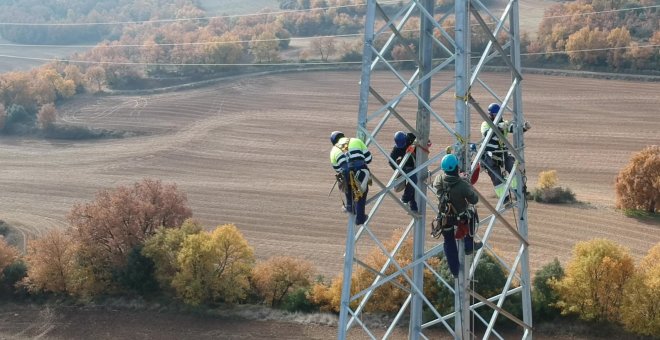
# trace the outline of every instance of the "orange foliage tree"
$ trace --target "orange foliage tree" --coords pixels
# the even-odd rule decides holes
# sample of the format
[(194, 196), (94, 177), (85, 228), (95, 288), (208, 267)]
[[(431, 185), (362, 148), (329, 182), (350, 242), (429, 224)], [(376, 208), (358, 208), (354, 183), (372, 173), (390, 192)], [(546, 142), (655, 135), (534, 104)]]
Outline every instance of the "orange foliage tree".
[(656, 145), (652, 145), (633, 155), (629, 163), (621, 170), (616, 179), (615, 186), (617, 207), (623, 209), (644, 210), (650, 213), (656, 212), (660, 207), (660, 146)]
[(57, 111), (53, 103), (49, 103), (42, 106), (37, 114), (37, 122), (40, 128), (44, 129), (48, 129), (52, 127), (56, 119)]
[(572, 63), (578, 66), (583, 66), (588, 64), (593, 65), (597, 65), (605, 62), (607, 54), (603, 49), (607, 47), (607, 39), (608, 33), (597, 28), (592, 30), (588, 27), (583, 27), (583, 28), (569, 36), (566, 45), (566, 51)]
[(175, 184), (163, 184), (160, 180), (144, 179), (129, 186), (120, 186), (111, 190), (103, 190), (98, 193), (94, 201), (83, 204), (76, 204), (67, 216), (74, 230), (74, 238), (79, 241), (84, 248), (93, 248), (107, 260), (115, 264), (122, 264), (131, 250), (136, 246), (143, 243), (146, 238), (154, 234), (158, 228), (169, 228), (181, 225), (184, 220), (192, 215), (191, 209), (187, 205), (187, 199), (185, 194), (179, 191)]
[[(397, 312), (403, 302), (407, 298), (410, 285), (404, 277), (399, 275), (395, 285), (392, 281), (382, 285), (375, 290), (365, 307), (365, 311), (372, 312)], [(372, 270), (363, 267), (357, 267), (351, 279), (351, 294), (355, 294), (360, 291), (369, 287), (376, 278), (373, 270), (379, 271), (387, 261), (387, 257), (378, 247), (374, 247), (364, 259), (364, 263), (369, 266)], [(338, 275), (328, 286), (318, 283), (313, 286), (310, 295), (310, 300), (320, 306), (321, 311), (339, 311), (340, 304), (343, 275)], [(412, 263), (412, 254), (413, 242), (412, 237), (407, 237), (403, 242), (399, 250), (394, 256), (399, 266), (404, 267)], [(440, 289), (435, 277), (429, 270), (424, 269), (424, 293), (427, 297), (436, 295)], [(402, 230), (396, 230), (390, 239), (383, 243), (388, 252), (392, 251), (401, 238)], [(427, 261), (432, 268), (437, 268), (440, 263), (439, 258), (432, 258)], [(396, 269), (391, 262), (385, 271), (386, 276), (395, 273)], [(351, 303), (351, 308), (356, 308), (360, 301), (356, 300)], [(405, 272), (412, 279), (412, 269)]]
[(264, 299), (269, 306), (278, 306), (289, 293), (299, 288), (306, 288), (310, 286), (315, 271), (314, 270), (312, 264), (308, 261), (285, 256), (276, 256), (270, 258), (266, 261), (257, 264), (253, 270), (252, 275), (252, 282), (256, 290)]
[(76, 251), (75, 244), (70, 234), (59, 230), (52, 230), (38, 239), (30, 241), (28, 245), (28, 251), (26, 259), (28, 266), (28, 276), (24, 280), (24, 284), (33, 292), (72, 293), (74, 289)]

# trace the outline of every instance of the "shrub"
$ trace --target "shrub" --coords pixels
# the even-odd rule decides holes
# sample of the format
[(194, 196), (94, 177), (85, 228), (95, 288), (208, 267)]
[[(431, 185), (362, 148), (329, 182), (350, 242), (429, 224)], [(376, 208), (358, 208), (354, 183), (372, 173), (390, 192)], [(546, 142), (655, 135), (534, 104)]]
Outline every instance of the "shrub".
[(285, 296), (280, 306), (283, 309), (290, 312), (303, 312), (308, 313), (313, 311), (318, 308), (310, 301), (309, 296), (309, 287), (305, 288), (296, 288), (293, 292)]
[(557, 187), (558, 178), (556, 170), (541, 171), (538, 180), (538, 187), (533, 190), (532, 197), (536, 202), (547, 203), (572, 203), (576, 202), (574, 193), (568, 188)]
[(259, 264), (253, 269), (252, 278), (252, 282), (259, 295), (263, 297), (267, 305), (276, 307), (280, 305), (285, 298), (293, 291), (300, 289), (308, 289), (311, 283), (314, 272), (312, 264), (308, 261), (282, 256), (272, 257), (264, 262)]
[(620, 308), (623, 297), (623, 287), (632, 276), (634, 271), (634, 266), (632, 258), (625, 249), (608, 240), (602, 239), (595, 239), (590, 241), (577, 243), (573, 251), (573, 257), (567, 266), (566, 275), (558, 280), (551, 280), (550, 286), (559, 294), (559, 300), (555, 305), (560, 309), (562, 314), (577, 314), (581, 319), (601, 322), (610, 321), (617, 322), (620, 317)]
[(547, 189), (536, 189), (533, 193), (533, 197), (536, 202), (547, 203), (572, 203), (576, 202), (575, 195), (569, 188), (555, 187)]
[(556, 257), (553, 261), (547, 264), (537, 271), (533, 280), (533, 285), (532, 298), (534, 318), (537, 321), (547, 320), (548, 321), (556, 319), (560, 314), (559, 310), (554, 306), (557, 302), (559, 298), (558, 294), (554, 291), (550, 285), (551, 280), (561, 280), (564, 276), (564, 271)]
[(660, 306), (657, 301), (660, 301), (660, 243), (657, 243), (648, 253), (641, 262), (638, 269), (633, 278), (626, 285), (624, 289), (624, 297), (621, 311), (623, 324), (626, 329), (635, 333), (660, 338)]
[(556, 170), (549, 170), (547, 171), (541, 171), (539, 175), (538, 181), (538, 185), (539, 189), (548, 189), (553, 187), (556, 186), (558, 179)]
[(4, 268), (2, 272), (2, 279), (1, 284), (0, 291), (8, 295), (12, 295), (16, 296), (20, 295), (24, 295), (24, 289), (17, 285), (20, 281), (26, 277), (27, 273), (27, 267), (24, 261), (19, 259), (15, 261), (11, 264)]
[(621, 170), (616, 179), (615, 186), (617, 207), (623, 209), (644, 210), (650, 213), (655, 213), (660, 207), (660, 146), (656, 145), (652, 145), (647, 147), (638, 153), (634, 154), (629, 163)]
[(10, 231), (10, 226), (5, 221), (1, 220), (0, 221), (0, 236), (2, 236), (4, 237), (8, 235)]

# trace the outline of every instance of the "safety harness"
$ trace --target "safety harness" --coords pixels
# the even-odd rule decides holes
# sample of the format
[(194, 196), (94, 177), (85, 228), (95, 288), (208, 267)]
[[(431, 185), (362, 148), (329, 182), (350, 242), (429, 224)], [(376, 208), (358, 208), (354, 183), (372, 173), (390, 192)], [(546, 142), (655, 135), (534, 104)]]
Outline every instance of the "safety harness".
[(435, 239), (440, 238), (441, 234), (446, 231), (454, 231), (455, 239), (463, 239), (470, 231), (468, 224), (469, 224), (474, 213), (473, 209), (469, 208), (460, 213), (457, 212), (451, 201), (450, 192), (451, 187), (442, 181), (442, 185), (438, 190), (436, 194), (439, 200), (438, 210), (439, 212), (435, 219), (431, 222), (432, 228), (431, 234)]
[[(364, 192), (366, 192), (367, 185), (371, 185), (372, 181), (368, 170), (362, 169), (355, 171), (350, 169), (350, 164), (351, 160), (349, 152), (349, 145), (351, 138), (347, 138), (346, 142), (341, 144), (337, 144), (334, 146), (340, 149), (346, 158), (349, 170), (348, 183), (352, 191), (353, 200), (356, 202), (360, 200), (364, 196)], [(337, 181), (341, 190), (346, 190), (346, 179), (344, 178), (343, 171), (336, 174)], [(361, 176), (366, 177), (360, 180)]]

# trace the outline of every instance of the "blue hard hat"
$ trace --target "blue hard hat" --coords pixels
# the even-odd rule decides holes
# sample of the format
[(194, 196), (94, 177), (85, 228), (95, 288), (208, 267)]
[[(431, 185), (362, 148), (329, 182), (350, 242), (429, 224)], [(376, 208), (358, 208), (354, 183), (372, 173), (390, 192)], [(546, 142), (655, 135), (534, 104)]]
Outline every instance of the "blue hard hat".
[(341, 138), (345, 137), (344, 133), (340, 131), (333, 131), (330, 136), (330, 140), (333, 145), (335, 145)]
[(455, 170), (456, 169), (457, 169), (458, 164), (458, 160), (456, 156), (452, 154), (447, 154), (442, 158), (441, 165), (442, 170), (446, 172), (450, 172)]
[(407, 136), (405, 132), (401, 131), (397, 131), (394, 135), (394, 139), (396, 147), (401, 148), (402, 148), (406, 147), (407, 143)]
[(499, 112), (501, 107), (500, 106), (498, 103), (491, 103), (488, 107), (488, 112), (489, 112), (491, 116), (495, 116)]

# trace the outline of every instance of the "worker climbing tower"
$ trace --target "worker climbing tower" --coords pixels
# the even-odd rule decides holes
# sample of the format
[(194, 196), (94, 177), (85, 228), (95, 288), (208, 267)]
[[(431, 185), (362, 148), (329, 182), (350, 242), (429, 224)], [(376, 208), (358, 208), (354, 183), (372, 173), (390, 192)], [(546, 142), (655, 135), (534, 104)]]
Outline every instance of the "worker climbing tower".
[[(408, 339), (429, 338), (429, 334), (443, 328), (457, 339), (504, 337), (497, 328), (503, 318), (517, 325), (521, 338), (532, 339), (531, 287), (529, 268), (527, 209), (525, 194), (525, 169), (521, 83), (519, 12), (518, 1), (457, 0), (453, 2), (429, 0), (395, 1), (367, 0), (357, 126), (357, 136), (366, 142), (376, 162), (388, 163), (393, 131), (413, 132), (417, 138), (416, 169), (406, 174), (399, 167), (392, 173), (375, 172), (368, 200), (369, 218), (365, 224), (356, 226), (354, 218), (349, 218), (344, 265), (338, 336), (342, 340), (357, 334), (374, 338), (389, 338), (397, 328), (408, 326)], [(430, 237), (431, 222), (439, 212), (430, 179), (438, 173), (441, 158), (446, 154), (445, 146), (451, 144), (464, 172), (469, 175), (477, 170), (492, 132), (505, 142), (516, 161), (509, 175), (503, 178), (507, 195), (498, 198), (487, 180), (477, 182), (479, 223), (475, 238), (483, 242), (483, 247), (468, 257), (459, 241), (460, 271), (457, 279), (442, 274), (437, 263), (444, 260), (442, 241)], [(392, 212), (381, 208), (389, 204), (411, 218), (398, 242), (388, 246), (381, 240), (383, 233), (375, 227), (378, 215)], [(477, 262), (486, 258), (491, 259), (503, 270), (506, 279), (493, 294), (493, 287), (486, 293), (479, 289)], [(386, 330), (374, 325), (369, 317), (375, 298), (398, 304)], [(418, 177), (414, 183), (418, 212), (399, 201), (394, 188), (414, 174)], [(512, 122), (513, 132), (509, 140), (494, 126), (505, 117)], [(502, 106), (493, 122), (483, 108), (496, 101)], [(382, 261), (375, 265), (368, 259), (366, 249), (379, 249)], [(357, 285), (351, 278), (358, 274), (370, 278), (370, 285)], [(486, 137), (476, 132), (485, 120), (491, 128)], [(439, 302), (438, 296), (449, 296)]]

